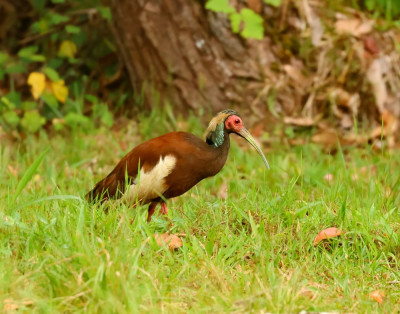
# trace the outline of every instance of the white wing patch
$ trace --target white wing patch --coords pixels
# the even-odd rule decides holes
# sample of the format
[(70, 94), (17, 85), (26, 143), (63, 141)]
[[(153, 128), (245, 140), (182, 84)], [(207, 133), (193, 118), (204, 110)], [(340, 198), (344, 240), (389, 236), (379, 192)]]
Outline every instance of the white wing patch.
[(168, 188), (165, 182), (165, 178), (171, 173), (175, 166), (176, 162), (176, 158), (172, 155), (168, 155), (163, 158), (161, 156), (159, 161), (154, 168), (153, 168), (148, 172), (144, 172), (142, 168), (138, 177), (134, 180), (133, 184), (129, 186), (123, 198), (124, 202), (135, 203), (141, 200), (148, 200), (156, 198), (163, 194)]

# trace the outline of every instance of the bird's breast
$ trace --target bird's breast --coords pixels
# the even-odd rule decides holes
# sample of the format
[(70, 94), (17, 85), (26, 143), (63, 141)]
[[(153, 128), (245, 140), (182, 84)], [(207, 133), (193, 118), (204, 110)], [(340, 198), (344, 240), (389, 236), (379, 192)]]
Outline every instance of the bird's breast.
[(123, 198), (125, 202), (130, 203), (135, 203), (138, 201), (148, 201), (160, 197), (168, 188), (166, 181), (166, 177), (173, 171), (176, 165), (177, 160), (175, 156), (171, 155), (167, 155), (163, 157), (161, 156), (158, 162), (155, 166), (151, 168), (147, 167), (145, 161), (138, 174), (131, 185), (127, 189)]

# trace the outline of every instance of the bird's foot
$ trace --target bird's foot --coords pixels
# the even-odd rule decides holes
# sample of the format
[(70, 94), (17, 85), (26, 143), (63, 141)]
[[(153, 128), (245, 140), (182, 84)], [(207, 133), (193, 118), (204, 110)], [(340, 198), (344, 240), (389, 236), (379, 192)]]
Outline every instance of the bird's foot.
[(167, 204), (164, 202), (162, 202), (161, 205), (161, 211), (160, 209), (161, 214), (166, 215), (168, 215), (168, 211)]
[(152, 202), (152, 204), (151, 202), (148, 208), (148, 215), (147, 222), (150, 222), (151, 220), (151, 218), (155, 211), (157, 204), (156, 202)]

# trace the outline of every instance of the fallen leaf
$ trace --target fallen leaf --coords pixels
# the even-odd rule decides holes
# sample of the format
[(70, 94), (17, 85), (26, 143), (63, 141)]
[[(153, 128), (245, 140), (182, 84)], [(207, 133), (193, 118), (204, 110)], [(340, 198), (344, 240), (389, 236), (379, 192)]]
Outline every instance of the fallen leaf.
[(375, 101), (377, 106), (380, 113), (383, 113), (385, 108), (385, 104), (387, 100), (388, 96), (384, 78), (383, 77), (382, 65), (379, 59), (375, 59), (370, 65), (367, 71), (367, 78), (372, 86), (373, 91), (375, 96)]
[(336, 21), (335, 26), (336, 32), (339, 34), (349, 34), (354, 36), (357, 37), (367, 34), (371, 32), (374, 25), (374, 20), (371, 20), (363, 21), (359, 19), (355, 18), (353, 19), (345, 19)]
[(307, 21), (307, 22), (310, 26), (311, 30), (311, 41), (314, 46), (320, 46), (322, 39), (321, 41), (324, 31), (324, 27), (319, 17), (318, 16), (311, 7), (308, 2), (308, 0), (303, 0), (302, 2), (304, 11)]
[(367, 51), (374, 55), (376, 55), (379, 53), (379, 49), (377, 44), (375, 40), (372, 36), (367, 36), (363, 41), (364, 47)]
[(252, 128), (250, 133), (254, 136), (252, 137), (258, 138), (262, 136), (262, 135), (265, 131), (265, 125), (264, 123), (260, 123), (258, 124)]
[(377, 303), (382, 304), (384, 299), (385, 293), (385, 291), (383, 290), (378, 290), (374, 291), (369, 294), (369, 298), (372, 300), (376, 301)]
[(249, 8), (253, 10), (254, 12), (259, 13), (260, 13), (262, 8), (262, 4), (261, 0), (247, 0), (247, 4)]
[(337, 228), (333, 227), (322, 230), (322, 231), (316, 236), (313, 242), (313, 245), (314, 247), (318, 245), (318, 243), (322, 241), (323, 240), (339, 236), (343, 234), (344, 234), (344, 232)]
[(224, 182), (221, 187), (219, 193), (219, 197), (224, 200), (226, 200), (228, 195), (228, 184), (225, 182)]
[(37, 72), (33, 72), (29, 74), (27, 82), (31, 87), (31, 92), (35, 100), (38, 99), (43, 92), (45, 88), (45, 83), (46, 79), (44, 74), (42, 73)]
[(33, 304), (33, 301), (27, 300), (17, 303), (17, 301), (10, 299), (4, 299), (3, 304), (4, 302), (4, 310), (7, 311), (14, 311), (19, 309), (20, 307), (20, 305), (28, 306)]
[(297, 86), (301, 88), (305, 86), (307, 84), (307, 80), (306, 78), (297, 67), (294, 66), (289, 64), (285, 64), (287, 65), (283, 65), (283, 68), (287, 74), (294, 82)]
[(312, 136), (312, 142), (318, 144), (319, 144), (330, 147), (336, 147), (336, 146), (338, 142), (338, 139), (340, 143), (340, 139), (339, 136), (336, 131), (327, 129), (320, 132)]
[(359, 94), (358, 93), (352, 94), (341, 88), (334, 88), (330, 93), (330, 97), (335, 100), (334, 114), (339, 117), (342, 117), (343, 111), (347, 112), (350, 111), (353, 115), (357, 115), (360, 104), (361, 103)]
[(60, 80), (56, 82), (51, 82), (51, 88), (54, 95), (57, 99), (58, 100), (63, 103), (66, 101), (68, 94), (68, 89), (65, 85), (65, 84), (64, 80)]
[(297, 118), (291, 117), (284, 117), (284, 123), (296, 126), (309, 127), (314, 126), (316, 122), (315, 119), (310, 118), (306, 117), (301, 117)]
[(157, 243), (157, 245), (161, 247), (165, 245), (171, 250), (178, 249), (176, 248), (182, 247), (183, 243), (181, 239), (177, 236), (173, 234), (164, 233), (162, 234), (154, 234), (155, 239)]
[(334, 176), (332, 175), (334, 174), (328, 173), (323, 177), (324, 179), (325, 180), (329, 182), (333, 181)]
[(371, 132), (370, 137), (371, 140), (381, 140), (379, 139), (384, 138), (387, 140), (389, 148), (393, 148), (395, 145), (396, 135), (399, 125), (397, 118), (389, 111), (388, 110), (384, 110), (381, 116), (382, 125), (381, 125), (377, 127)]
[(18, 175), (18, 172), (10, 165), (8, 165), (8, 168), (11, 174), (15, 177), (19, 176)]

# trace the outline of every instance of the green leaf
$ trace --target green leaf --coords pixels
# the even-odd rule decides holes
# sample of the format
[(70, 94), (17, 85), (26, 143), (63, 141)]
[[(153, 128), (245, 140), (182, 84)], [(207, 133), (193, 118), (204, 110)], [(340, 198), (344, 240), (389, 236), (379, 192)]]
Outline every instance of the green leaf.
[(74, 42), (73, 42), (69, 40), (64, 40), (61, 44), (59, 50), (59, 56), (65, 57), (72, 58), (74, 57), (77, 51), (77, 47)]
[(11, 110), (2, 114), (2, 116), (5, 122), (10, 126), (14, 128), (19, 124), (20, 118), (16, 113), (15, 111)]
[(34, 101), (26, 101), (22, 103), (21, 109), (23, 109), (25, 111), (29, 111), (37, 108), (38, 107), (38, 103)]
[(54, 58), (50, 59), (47, 63), (47, 66), (53, 69), (57, 69), (62, 65), (63, 61), (63, 59), (59, 58)]
[(97, 8), (98, 11), (102, 17), (103, 18), (107, 20), (107, 21), (111, 21), (112, 17), (110, 8), (109, 7), (101, 6)]
[(26, 58), (31, 56), (35, 54), (38, 50), (38, 46), (33, 45), (21, 49), (20, 51), (19, 49), (18, 55), (19, 57)]
[(44, 7), (46, 3), (46, 0), (32, 0), (33, 5), (36, 10), (42, 10)]
[[(111, 127), (113, 124), (113, 116), (109, 110), (107, 105), (105, 104), (99, 103), (101, 104), (95, 104), (93, 107), (94, 116), (97, 117), (99, 117), (102, 124), (106, 125), (107, 127)], [(91, 95), (87, 95), (85, 96), (89, 96)]]
[(24, 129), (25, 130), (30, 133), (34, 133), (38, 131), (45, 123), (46, 122), (45, 118), (41, 116), (37, 109), (32, 111), (25, 112), (25, 113), (21, 121), (21, 125)]
[(8, 100), (14, 104), (16, 108), (20, 108), (20, 106), (22, 102), (21, 97), (21, 93), (14, 90), (10, 91), (6, 96)]
[(12, 109), (16, 108), (16, 105), (6, 96), (2, 96), (0, 100), (2, 105), (11, 110)]
[(241, 16), (240, 14), (235, 12), (236, 13), (232, 13), (229, 17), (231, 24), (232, 31), (235, 33), (239, 33), (240, 29), (240, 24), (242, 20)]
[(92, 103), (94, 104), (98, 104), (98, 98), (96, 96), (88, 94), (86, 94), (85, 96), (85, 100), (86, 99)]
[(0, 51), (0, 65), (2, 65), (9, 59), (9, 55), (7, 53)]
[(376, 0), (365, 0), (365, 4), (366, 8), (370, 11), (374, 10), (376, 2), (374, 1)]
[(46, 61), (46, 58), (42, 55), (36, 54), (37, 50), (38, 52), (38, 47), (36, 46), (27, 46), (29, 47), (22, 48), (18, 53), (18, 55), (19, 57), (28, 61), (37, 62), (42, 62)]
[(49, 25), (48, 21), (44, 18), (41, 18), (39, 21), (35, 22), (31, 25), (31, 28), (34, 33), (42, 33), (40, 34), (46, 33), (49, 29)]
[(19, 63), (12, 63), (7, 66), (6, 67), (6, 72), (10, 74), (12, 74), (23, 73), (27, 71), (26, 67), (23, 64)]
[(43, 70), (47, 77), (54, 82), (59, 81), (60, 79), (59, 75), (53, 68), (49, 67), (45, 67)]
[(51, 0), (52, 3), (64, 3), (67, 1), (63, 0)]
[(54, 95), (50, 93), (46, 92), (41, 95), (41, 99), (49, 106), (52, 108), (57, 108), (59, 107), (59, 103)]
[(19, 182), (13, 195), (12, 202), (15, 202), (16, 200), (23, 190), (27, 185), (32, 178), (45, 156), (49, 150), (49, 148), (47, 148), (28, 168)]
[(264, 30), (263, 25), (263, 18), (250, 9), (246, 8), (245, 8), (240, 11), (242, 18), (243, 22), (245, 23), (245, 27), (241, 33), (242, 36), (246, 38), (262, 39), (263, 37)]
[(205, 6), (206, 9), (216, 12), (220, 12), (228, 14), (236, 12), (235, 11), (235, 9), (231, 6), (229, 4), (228, 0), (208, 0)]
[(89, 118), (81, 114), (73, 112), (69, 112), (65, 117), (66, 124), (72, 128), (78, 127), (81, 126), (86, 126), (90, 125), (91, 122)]
[(67, 25), (65, 28), (66, 31), (71, 34), (75, 34), (80, 33), (81, 30), (80, 27), (78, 27), (74, 25)]
[(62, 15), (55, 13), (51, 13), (50, 16), (50, 20), (52, 24), (58, 24), (66, 22), (69, 20), (68, 16)]
[(282, 4), (282, 0), (264, 0), (265, 3), (269, 5), (276, 6), (274, 7), (278, 7)]

